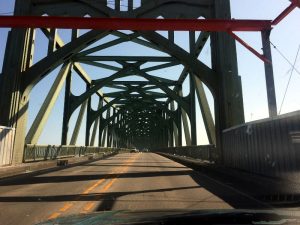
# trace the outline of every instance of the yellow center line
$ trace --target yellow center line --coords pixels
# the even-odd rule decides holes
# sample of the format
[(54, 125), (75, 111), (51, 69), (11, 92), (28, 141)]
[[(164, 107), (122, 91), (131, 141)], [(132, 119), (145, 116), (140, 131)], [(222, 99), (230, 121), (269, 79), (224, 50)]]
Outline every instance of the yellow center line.
[(50, 219), (54, 219), (61, 215), (61, 213), (59, 213), (55, 212), (51, 214), (48, 218), (50, 221)]
[(73, 203), (65, 203), (63, 207), (62, 208), (61, 207), (59, 211), (61, 212), (65, 212), (66, 211), (73, 206)]
[[(104, 192), (109, 189), (119, 176), (123, 173), (128, 169), (128, 166), (130, 165), (136, 160), (137, 156), (136, 154), (134, 157), (129, 160), (128, 160), (124, 163), (128, 163), (129, 164), (125, 169), (121, 170), (115, 170), (105, 176), (105, 178), (103, 178), (98, 181), (94, 184), (89, 187), (82, 192), (82, 194), (88, 194), (102, 183), (108, 179), (110, 175), (116, 173), (120, 173), (120, 174), (111, 180), (107, 185), (103, 187), (102, 192)], [(65, 203), (64, 203), (63, 207), (61, 207), (58, 211), (60, 212), (55, 212), (51, 214), (48, 218), (49, 219), (54, 219), (60, 216), (61, 214), (61, 212), (65, 212), (74, 206), (74, 204), (69, 202)], [(94, 207), (95, 203), (93, 202), (89, 202), (84, 206), (83, 211), (85, 212), (89, 211)], [(79, 198), (78, 196), (77, 199)]]
[(95, 203), (96, 202), (90, 202), (86, 204), (83, 209), (84, 211), (88, 211), (92, 208), (94, 207)]
[[(105, 192), (109, 189), (122, 173), (124, 173), (128, 170), (130, 165), (136, 160), (137, 156), (137, 155), (132, 159), (129, 160), (125, 163), (128, 163), (128, 166), (127, 166), (122, 170), (120, 172), (116, 177), (110, 180), (110, 182), (105, 185), (100, 191), (101, 193)], [(89, 209), (92, 209), (95, 204), (96, 203), (91, 204), (90, 202), (86, 204), (81, 212), (81, 213), (85, 213), (89, 211), (91, 210)]]
[(82, 194), (87, 194), (106, 180), (105, 179), (104, 177), (103, 179), (101, 179), (96, 183), (94, 184), (83, 192)]

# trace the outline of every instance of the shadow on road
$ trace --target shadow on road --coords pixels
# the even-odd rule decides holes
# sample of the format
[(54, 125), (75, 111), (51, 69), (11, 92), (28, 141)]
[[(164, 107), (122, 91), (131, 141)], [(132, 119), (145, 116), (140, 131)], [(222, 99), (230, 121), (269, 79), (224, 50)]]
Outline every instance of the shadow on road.
[(61, 183), (81, 181), (88, 181), (104, 179), (123, 178), (148, 178), (146, 177), (170, 176), (189, 175), (190, 170), (182, 170), (178, 171), (173, 171), (141, 172), (121, 173), (103, 174), (99, 174), (77, 175), (54, 176), (39, 176), (29, 177), (20, 179), (5, 181), (7, 182), (0, 183), (0, 186), (24, 185), (36, 184), (49, 183)]
[[(28, 185), (33, 184), (60, 183), (60, 186), (67, 182), (94, 181), (93, 180), (120, 178), (138, 178), (142, 180), (144, 179), (156, 177), (167, 177), (165, 178), (176, 176), (187, 176), (193, 179), (193, 181), (198, 185), (181, 187), (167, 188), (163, 186), (159, 189), (144, 190), (121, 192), (110, 192), (86, 194), (39, 196), (0, 196), (0, 202), (55, 202), (78, 201), (99, 201), (99, 204), (97, 208), (98, 211), (111, 210), (120, 197), (137, 194), (146, 193), (161, 193), (182, 190), (188, 191), (197, 188), (203, 188), (214, 195), (218, 197), (234, 208), (239, 209), (251, 208), (260, 209), (268, 208), (267, 205), (231, 187), (231, 185), (226, 184), (226, 178), (219, 179), (213, 178), (178, 164), (174, 167), (174, 162), (168, 160), (155, 161), (151, 166), (149, 161), (136, 160), (133, 165), (124, 163), (124, 160), (128, 159), (131, 157), (117, 156), (112, 158), (103, 160), (101, 163), (91, 163), (85, 166), (95, 167), (97, 168), (104, 167), (130, 167), (145, 168), (145, 170), (133, 172), (106, 174), (99, 174), (99, 171), (91, 171), (92, 174), (76, 175), (71, 175), (63, 174), (58, 176), (56, 172), (53, 176), (51, 173), (43, 176), (31, 176), (24, 178), (10, 180), (0, 183), (0, 186)], [(204, 203), (209, 201), (206, 195), (203, 199), (195, 198), (195, 202), (199, 203), (203, 202)], [(176, 200), (164, 199), (163, 197), (158, 201), (172, 201), (176, 202)], [(148, 169), (156, 170), (154, 171), (145, 171)], [(280, 205), (279, 203), (278, 207), (283, 207), (286, 205)], [(169, 163), (173, 163), (173, 166), (168, 166)], [(259, 190), (257, 190), (258, 196), (259, 194)], [(250, 187), (254, 189), (256, 187)]]
[(122, 192), (100, 193), (85, 194), (71, 195), (63, 195), (41, 196), (12, 196), (4, 197), (0, 196), (0, 202), (55, 202), (76, 201), (103, 201), (108, 200), (108, 201), (112, 200), (113, 197), (118, 196), (123, 196), (132, 194), (151, 193), (157, 192), (172, 191), (180, 190), (193, 189), (199, 188), (199, 186), (191, 186), (193, 187), (188, 186), (190, 187), (171, 188), (147, 190), (138, 191), (130, 192)]

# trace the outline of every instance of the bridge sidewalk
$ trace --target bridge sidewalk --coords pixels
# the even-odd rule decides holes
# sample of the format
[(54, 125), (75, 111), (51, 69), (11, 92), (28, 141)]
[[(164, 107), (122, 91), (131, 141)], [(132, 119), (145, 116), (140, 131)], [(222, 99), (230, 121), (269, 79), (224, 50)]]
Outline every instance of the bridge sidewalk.
[(32, 162), (28, 162), (21, 164), (8, 166), (0, 167), (0, 181), (7, 178), (10, 178), (18, 176), (25, 176), (29, 174), (36, 173), (42, 173), (46, 172), (55, 171), (60, 169), (63, 167), (58, 165), (58, 161), (61, 160), (67, 160), (69, 164), (64, 166), (64, 167), (68, 167), (80, 165), (86, 163), (97, 160), (106, 158), (115, 154), (116, 153), (107, 153), (109, 154), (104, 154), (92, 155), (94, 156), (89, 155), (78, 157), (72, 157), (60, 158), (52, 160), (40, 161)]

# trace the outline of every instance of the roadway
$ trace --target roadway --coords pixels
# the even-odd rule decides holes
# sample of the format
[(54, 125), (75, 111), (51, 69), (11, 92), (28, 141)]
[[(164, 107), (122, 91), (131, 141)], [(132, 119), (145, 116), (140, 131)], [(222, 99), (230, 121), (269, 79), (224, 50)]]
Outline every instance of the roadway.
[(50, 218), (55, 218), (72, 214), (85, 213), (97, 211), (125, 209), (129, 210), (158, 209), (216, 209), (249, 208), (263, 207), (260, 203), (240, 191), (234, 189), (226, 184), (209, 177), (164, 157), (153, 153), (125, 153), (101, 160), (78, 166), (38, 175), (0, 181), (0, 225), (35, 224)]

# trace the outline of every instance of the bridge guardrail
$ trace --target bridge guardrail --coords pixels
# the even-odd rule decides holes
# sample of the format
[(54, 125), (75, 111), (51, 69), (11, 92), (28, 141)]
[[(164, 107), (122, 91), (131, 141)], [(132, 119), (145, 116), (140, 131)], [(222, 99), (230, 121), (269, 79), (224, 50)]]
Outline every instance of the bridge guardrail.
[(254, 173), (275, 177), (282, 177), (287, 178), (289, 175), (293, 180), (292, 176), (296, 175), (300, 168), (300, 111), (289, 113), (272, 118), (255, 121), (237, 126), (224, 130), (222, 135), (223, 145), (223, 159), (225, 165), (234, 168), (245, 170)]
[(91, 154), (110, 153), (116, 153), (122, 151), (128, 151), (127, 149), (117, 148), (100, 147), (88, 146), (78, 146), (56, 145), (38, 145), (26, 144), (25, 146), (23, 160), (25, 162), (29, 162), (55, 159), (67, 157), (84, 156)]
[(204, 160), (209, 161), (214, 161), (215, 147), (214, 145), (200, 145), (198, 146), (187, 146), (175, 147), (171, 147), (155, 150), (155, 152), (159, 152), (166, 153), (174, 155), (189, 157), (191, 158)]
[(10, 127), (0, 126), (0, 166), (9, 165), (11, 164), (13, 152), (14, 140), (15, 133), (15, 129)]

